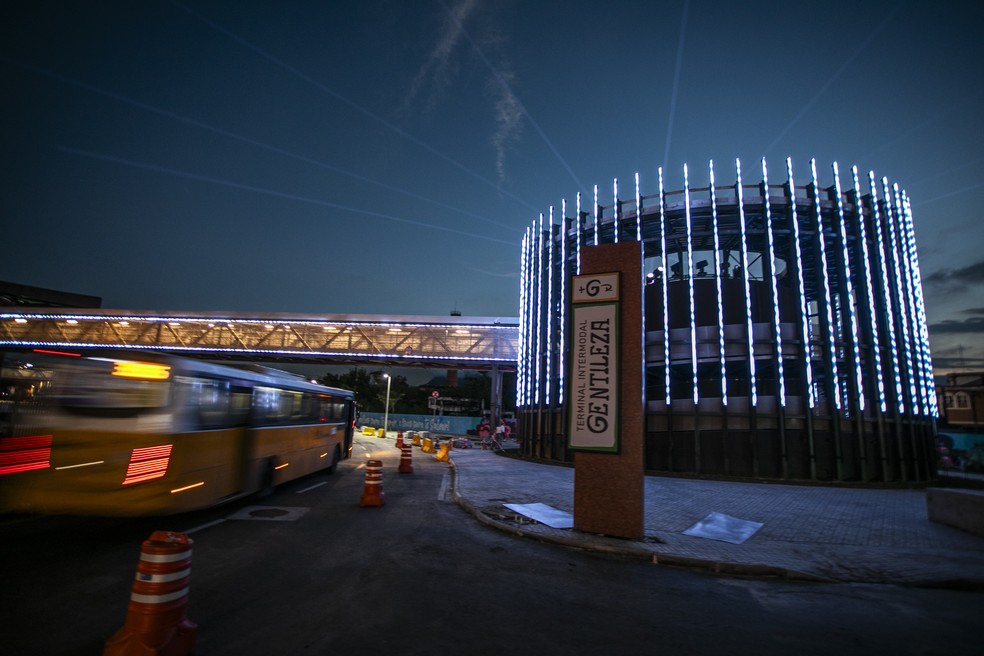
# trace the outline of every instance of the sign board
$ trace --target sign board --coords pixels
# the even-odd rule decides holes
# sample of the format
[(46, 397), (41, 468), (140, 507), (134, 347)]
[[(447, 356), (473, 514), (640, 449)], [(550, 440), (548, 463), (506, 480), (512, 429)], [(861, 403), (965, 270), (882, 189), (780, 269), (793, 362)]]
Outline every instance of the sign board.
[(619, 377), (620, 345), (618, 329), (619, 305), (619, 272), (573, 277), (572, 292), (570, 373), (569, 424), (569, 445), (571, 449), (610, 452), (619, 452)]
[(619, 301), (619, 272), (598, 274), (574, 276), (572, 288), (572, 304), (594, 302)]

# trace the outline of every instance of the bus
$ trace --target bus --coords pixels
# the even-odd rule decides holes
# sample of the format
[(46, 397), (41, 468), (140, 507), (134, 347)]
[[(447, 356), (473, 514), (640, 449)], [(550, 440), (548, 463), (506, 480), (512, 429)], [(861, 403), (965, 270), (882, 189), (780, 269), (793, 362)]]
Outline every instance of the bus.
[(20, 363), (45, 375), (34, 383), (32, 412), (8, 424), (0, 435), (0, 512), (53, 513), (111, 516), (167, 515), (202, 509), (256, 493), (267, 493), (279, 484), (318, 472), (332, 473), (340, 460), (351, 456), (357, 409), (353, 392), (312, 383), (294, 374), (258, 366), (237, 367), (166, 355), (123, 352), (99, 353), (58, 353), (39, 349)]

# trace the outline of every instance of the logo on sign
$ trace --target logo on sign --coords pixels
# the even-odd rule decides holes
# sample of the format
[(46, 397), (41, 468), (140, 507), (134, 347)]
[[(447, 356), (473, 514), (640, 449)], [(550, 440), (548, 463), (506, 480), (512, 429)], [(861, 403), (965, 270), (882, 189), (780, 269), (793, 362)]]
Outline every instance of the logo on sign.
[(606, 273), (601, 274), (574, 276), (573, 284), (572, 303), (600, 302), (610, 302), (619, 300), (619, 273)]

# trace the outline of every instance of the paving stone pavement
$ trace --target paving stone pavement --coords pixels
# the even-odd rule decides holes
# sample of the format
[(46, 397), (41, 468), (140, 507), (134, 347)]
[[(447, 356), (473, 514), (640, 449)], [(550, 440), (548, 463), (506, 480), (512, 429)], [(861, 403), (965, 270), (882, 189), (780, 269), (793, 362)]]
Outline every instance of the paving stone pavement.
[[(519, 535), (575, 547), (648, 559), (656, 563), (687, 566), (736, 575), (773, 576), (791, 579), (953, 587), (984, 592), (984, 538), (928, 520), (925, 489), (883, 489), (720, 481), (651, 476), (645, 478), (645, 539), (629, 540), (549, 527), (516, 514), (501, 504), (542, 503), (573, 514), (574, 468), (526, 461), (475, 448), (452, 450), (453, 499), (485, 523)], [(712, 511), (764, 524), (761, 529), (740, 545), (682, 534)]]

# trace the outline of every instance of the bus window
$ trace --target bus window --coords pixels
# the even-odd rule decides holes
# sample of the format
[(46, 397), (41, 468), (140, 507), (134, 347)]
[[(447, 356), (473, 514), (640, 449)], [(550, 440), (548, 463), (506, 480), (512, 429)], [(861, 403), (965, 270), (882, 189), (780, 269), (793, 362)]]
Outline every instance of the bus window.
[(332, 397), (325, 395), (320, 395), (316, 397), (316, 403), (314, 416), (314, 420), (320, 423), (324, 423), (336, 418), (334, 414), (333, 415), (334, 406)]
[(302, 412), (303, 404), (302, 405), (303, 397), (302, 393), (293, 391), (280, 390), (283, 411), (282, 414), (285, 420), (290, 423), (303, 423), (304, 419)]
[(190, 385), (189, 402), (193, 410), (197, 412), (198, 423), (203, 428), (214, 428), (227, 425), (230, 408), (229, 382), (204, 379), (193, 379)]
[(183, 378), (179, 381), (187, 385), (185, 394), (192, 419), (199, 428), (225, 428), (244, 425), (249, 418), (250, 389), (245, 387), (235, 386), (227, 380), (216, 380), (208, 378)]
[(248, 423), (250, 408), (252, 390), (246, 387), (233, 386), (230, 391), (230, 413), (229, 417), (231, 426), (241, 426)]
[(273, 388), (263, 387), (256, 387), (253, 391), (252, 399), (253, 411), (253, 420), (256, 425), (271, 425), (279, 423), (280, 410), (279, 401), (279, 391)]
[(85, 415), (111, 417), (128, 417), (166, 407), (170, 399), (171, 383), (170, 379), (138, 379), (115, 374), (111, 369), (112, 361), (93, 359), (74, 363), (65, 367), (56, 379), (56, 386), (53, 390), (55, 402), (67, 411)]

